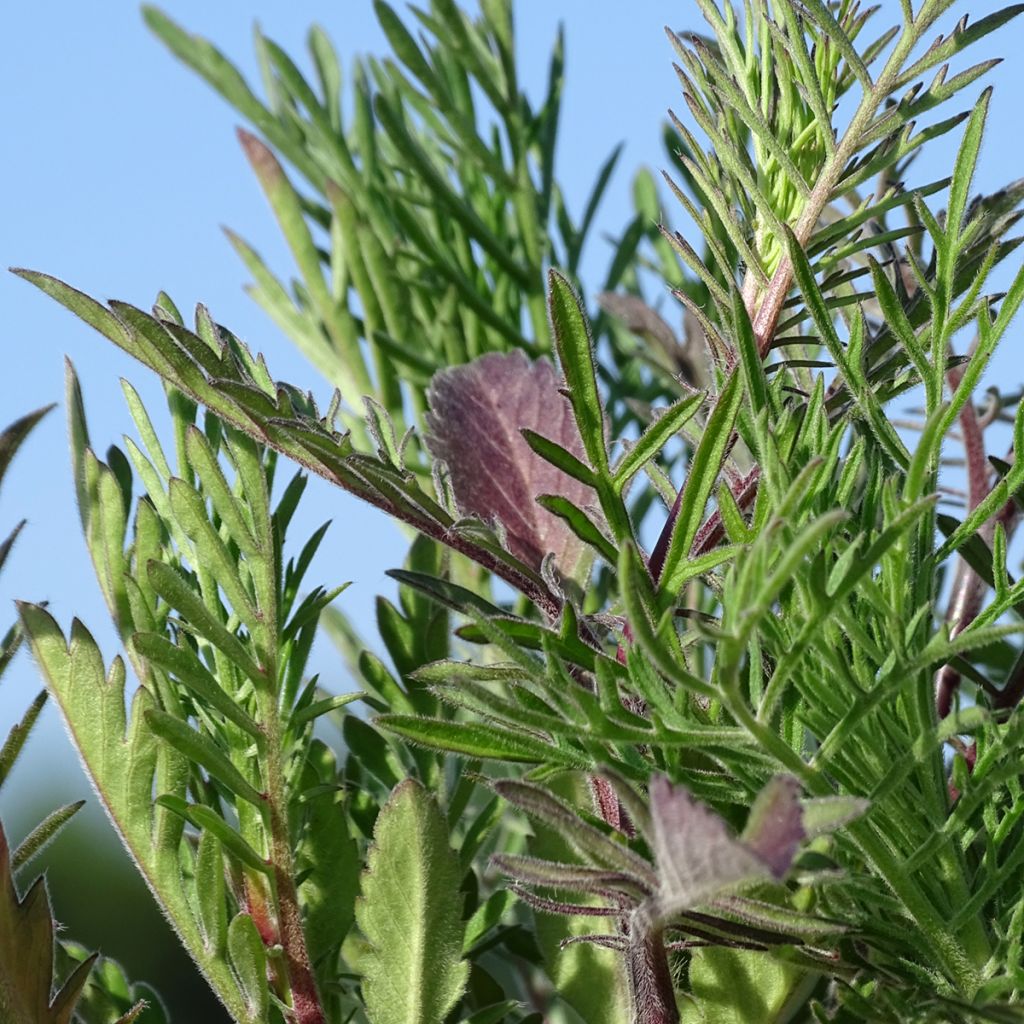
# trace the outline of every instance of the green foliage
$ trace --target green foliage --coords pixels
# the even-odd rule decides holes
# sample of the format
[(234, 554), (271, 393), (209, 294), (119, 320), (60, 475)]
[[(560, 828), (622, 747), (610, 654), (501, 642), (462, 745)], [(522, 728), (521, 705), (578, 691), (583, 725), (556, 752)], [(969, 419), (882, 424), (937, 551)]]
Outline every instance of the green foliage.
[[(11, 1024), (68, 1024), (72, 1019), (90, 1024), (130, 1024), (147, 1009), (146, 1024), (158, 1024), (162, 1010), (157, 998), (141, 986), (130, 986), (117, 964), (55, 940), (56, 928), (44, 879), (37, 876), (22, 895), (15, 877), (57, 836), (86, 802), (82, 799), (50, 812), (12, 851), (2, 825), (0, 829), (0, 1017)], [(0, 788), (7, 780), (48, 698), (45, 689), (36, 696), (20, 721), (13, 726), (0, 749)], [(20, 418), (0, 433), (0, 484), (15, 455), (32, 430), (53, 407), (48, 406)], [(0, 642), (0, 676), (8, 667), (25, 637), (19, 624), (13, 625)], [(25, 523), (21, 522), (0, 546), (0, 570)], [(120, 1000), (114, 1002), (98, 997), (111, 978), (117, 978)]]
[[(130, 982), (118, 964), (109, 958), (96, 958), (75, 1009), (75, 1019), (85, 1024), (130, 1024), (137, 1020), (142, 1024), (168, 1024), (168, 1016), (157, 994), (145, 984)], [(76, 944), (63, 942), (57, 947), (58, 970), (70, 970), (88, 958), (85, 950)]]
[[(178, 475), (173, 475), (147, 415), (132, 392), (130, 404), (147, 450), (129, 443), (130, 460), (149, 490), (135, 505), (134, 537), (127, 536), (132, 487), (92, 454), (74, 371), (68, 368), (75, 470), (82, 483), (82, 522), (107, 600), (141, 684), (126, 716), (124, 664), (118, 658), (106, 673), (95, 643), (82, 625), (74, 624), (69, 645), (54, 620), (39, 606), (22, 606), (22, 621), (50, 687), (72, 726), (74, 740), (114, 823), (175, 928), (219, 995), (241, 1020), (265, 1020), (269, 1002), (262, 942), (277, 934), (288, 967), (274, 994), (298, 1008), (316, 990), (301, 925), (294, 856), (308, 822), (301, 765), (317, 753), (311, 743), (318, 687), (302, 678), (320, 610), (337, 595), (317, 588), (299, 600), (299, 588), (319, 537), (295, 561), (283, 562), (286, 529), (305, 482), (296, 476), (275, 507), (269, 503), (275, 464), (256, 446), (211, 417), (200, 430), (194, 405), (172, 391), (169, 397), (178, 445)], [(229, 455), (234, 479), (230, 484), (217, 460), (221, 450)], [(314, 760), (306, 784), (314, 792), (323, 786)], [(230, 874), (230, 892), (210, 879)], [(233, 908), (228, 926), (224, 917), (226, 899)], [(200, 314), (199, 330), (213, 325)]]
[(442, 1023), (459, 1000), (466, 985), (470, 965), (461, 959), (463, 934), (457, 858), (449, 845), (446, 821), (434, 801), (418, 783), (409, 779), (397, 786), (379, 814), (362, 878), (356, 917), (370, 948), (362, 960), (363, 989), (368, 1015), (375, 1024)]
[[(649, 174), (635, 180), (636, 217), (614, 249), (597, 316), (589, 316), (576, 280), (580, 254), (616, 156), (602, 170), (577, 226), (554, 173), (563, 58), (557, 41), (546, 96), (535, 106), (518, 85), (511, 4), (486, 0), (477, 19), (435, 0), (406, 20), (384, 2), (375, 6), (395, 59), (356, 64), (351, 123), (342, 123), (339, 63), (321, 31), (310, 33), (314, 83), (271, 40), (257, 36), (266, 100), (210, 45), (148, 8), (148, 24), (258, 129), (241, 140), (301, 275), (288, 290), (235, 235), (258, 301), (336, 388), (323, 411), (199, 307), (191, 330), (164, 295), (150, 314), (120, 301), (105, 306), (39, 271), (17, 271), (162, 377), (167, 390), (176, 468), (134, 390), (125, 391), (140, 441), (95, 457), (74, 372), (68, 372), (72, 452), (82, 523), (98, 579), (140, 685), (127, 712), (123, 661), (106, 670), (89, 632), (75, 622), (69, 642), (44, 608), (22, 605), (22, 625), (112, 820), (192, 956), (236, 1020), (387, 1024), (582, 1019), (592, 1022), (1020, 1020), (1024, 805), (1020, 782), (1023, 588), (1006, 564), (1024, 485), (1024, 410), (1016, 393), (974, 396), (1024, 299), (1024, 269), (1004, 292), (992, 292), (991, 271), (1016, 251), (1023, 185), (971, 198), (991, 94), (960, 114), (947, 111), (993, 64), (988, 58), (950, 75), (947, 64), (1022, 11), (1010, 7), (923, 45), (952, 0), (901, 5), (902, 23), (876, 33), (877, 13), (848, 2), (699, 7), (712, 35), (670, 34), (689, 122), (672, 117), (670, 189), (702, 235), (698, 247), (658, 220), (660, 200)], [(287, 532), (306, 477), (275, 485), (281, 455), (378, 507), (415, 535), (394, 602), (376, 604), (383, 660), (330, 603), (341, 589), (302, 591), (322, 530), (285, 562)], [(321, 619), (362, 690), (328, 695), (305, 672)], [(955, 130), (962, 140), (949, 178), (913, 184), (911, 162), (922, 145)], [(643, 296), (653, 273), (667, 281), (686, 311), (682, 340)], [(938, 511), (953, 443), (962, 444), (968, 488), (957, 516)], [(920, 424), (902, 430), (890, 406), (909, 391), (921, 396)], [(985, 429), (1012, 423), (1008, 457), (990, 459)], [(340, 728), (339, 753), (313, 732), (318, 721)]]
[[(361, 435), (362, 396), (372, 392), (395, 423), (399, 437), (409, 414), (422, 425), (426, 385), (439, 369), (469, 361), (487, 351), (521, 348), (535, 356), (549, 349), (544, 297), (546, 267), (557, 264), (575, 273), (618, 152), (601, 169), (578, 222), (570, 215), (557, 173), (556, 148), (564, 74), (562, 37), (553, 44), (546, 91), (538, 103), (526, 95), (518, 81), (512, 13), (506, 4), (486, 4), (476, 20), (448, 0), (436, 0), (405, 21), (385, 2), (374, 5), (394, 58), (358, 60), (351, 69), (353, 106), (350, 123), (343, 123), (339, 61), (325, 35), (315, 27), (307, 38), (316, 78), (308, 80), (275, 42), (257, 33), (257, 52), (268, 97), (260, 100), (238, 72), (209, 42), (189, 35), (156, 8), (145, 8), (146, 21), (171, 51), (208, 81), (299, 172), (311, 194), (300, 192), (275, 154), (256, 137), (241, 132), (242, 145), (286, 238), (300, 275), (290, 288), (275, 278), (254, 249), (231, 231), (229, 238), (255, 280), (249, 292), (343, 395), (342, 421)], [(331, 257), (324, 266), (313, 239), (322, 228), (329, 228)], [(426, 468), (418, 439), (408, 456), (410, 464)], [(622, 240), (622, 263), (628, 264), (636, 243)]]

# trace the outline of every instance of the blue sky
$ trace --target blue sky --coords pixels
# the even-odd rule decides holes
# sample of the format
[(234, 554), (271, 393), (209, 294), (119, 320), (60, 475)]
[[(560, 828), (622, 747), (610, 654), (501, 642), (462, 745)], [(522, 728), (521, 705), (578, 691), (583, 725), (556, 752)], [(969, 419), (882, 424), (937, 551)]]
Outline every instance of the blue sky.
[[(2, 167), (2, 262), (51, 271), (87, 292), (147, 306), (162, 288), (185, 310), (200, 300), (256, 350), (265, 351), (274, 375), (326, 393), (316, 374), (241, 291), (248, 277), (220, 232), (222, 223), (244, 235), (283, 275), (291, 270), (274, 222), (234, 138), (237, 115), (148, 35), (135, 2), (5, 4), (0, 19), (6, 51), (0, 74), (8, 147)], [(659, 132), (666, 107), (682, 105), (661, 26), (698, 27), (696, 5), (674, 1), (519, 0), (517, 14), (525, 83), (539, 91), (556, 25), (566, 23), (568, 76), (561, 139), (561, 175), (568, 197), (585, 195), (602, 160), (619, 140), (627, 143), (600, 219), (600, 229), (616, 232), (630, 216), (629, 185), (636, 166), (664, 166)], [(95, 632), (109, 660), (117, 649), (80, 534), (69, 472), (62, 408), (38, 429), (8, 476), (0, 501), (0, 535), (25, 516), (30, 521), (0, 581), (0, 627), (6, 624), (14, 597), (47, 601), (63, 625), (77, 614)], [(0, 420), (4, 424), (34, 407), (63, 399), (63, 355), (72, 358), (82, 379), (94, 445), (101, 452), (131, 426), (117, 379), (129, 378), (157, 417), (163, 405), (154, 377), (20, 280), (0, 274), (0, 336), (6, 363), (0, 379)], [(183, 25), (214, 40), (255, 81), (251, 39), (253, 21), (292, 54), (302, 53), (305, 28), (315, 20), (328, 29), (345, 62), (355, 53), (385, 51), (369, 0), (207, 2), (167, 0), (165, 10)], [(314, 480), (293, 533), (298, 538), (328, 517), (335, 521), (312, 575), (326, 584), (354, 581), (339, 603), (368, 632), (374, 594), (391, 588), (383, 573), (402, 559), (403, 544), (396, 530), (371, 509)], [(989, 190), (1024, 173), (1019, 106), (1024, 87), (1024, 20), (981, 44), (977, 53), (1011, 56), (987, 80), (997, 86), (977, 187)], [(57, 798), (70, 800), (88, 793), (51, 707), (29, 746), (13, 790), (44, 780)], [(0, 737), (38, 689), (38, 676), (28, 657), (21, 656), (0, 686)], [(1017, 324), (991, 375), (1010, 386), (1024, 376)], [(314, 658), (327, 687), (350, 688), (325, 644)], [(924, 181), (947, 172), (951, 149), (940, 144), (916, 172)], [(599, 242), (588, 265), (595, 282), (603, 260)], [(995, 7), (971, 8), (975, 18)]]

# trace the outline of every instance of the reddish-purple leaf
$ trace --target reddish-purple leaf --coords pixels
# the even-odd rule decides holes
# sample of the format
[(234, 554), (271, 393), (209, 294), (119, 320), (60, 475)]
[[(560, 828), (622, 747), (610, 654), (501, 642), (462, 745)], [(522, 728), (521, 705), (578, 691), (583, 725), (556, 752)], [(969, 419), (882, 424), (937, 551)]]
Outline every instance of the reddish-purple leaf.
[(744, 845), (762, 859), (776, 878), (782, 878), (788, 871), (799, 847), (806, 837), (803, 821), (803, 809), (799, 801), (800, 787), (798, 780), (791, 776), (776, 776), (759, 793), (751, 810), (742, 838)]
[(435, 375), (428, 390), (427, 445), (433, 455), (447, 464), (454, 495), (462, 513), (502, 524), (511, 553), (536, 569), (550, 552), (563, 575), (572, 576), (583, 561), (587, 550), (563, 520), (542, 509), (534, 500), (541, 494), (561, 495), (582, 508), (593, 501), (593, 491), (534, 453), (520, 433), (526, 427), (551, 440), (584, 462), (586, 458), (569, 402), (559, 391), (559, 376), (547, 359), (532, 361), (520, 350), (505, 354), (489, 353), (469, 364), (444, 370)]
[(797, 781), (782, 776), (771, 781), (756, 800), (744, 837), (737, 838), (722, 817), (695, 799), (683, 785), (673, 785), (662, 775), (651, 780), (650, 791), (653, 844), (659, 884), (655, 915), (664, 919), (705, 904), (720, 894), (753, 881), (784, 877), (805, 835)]

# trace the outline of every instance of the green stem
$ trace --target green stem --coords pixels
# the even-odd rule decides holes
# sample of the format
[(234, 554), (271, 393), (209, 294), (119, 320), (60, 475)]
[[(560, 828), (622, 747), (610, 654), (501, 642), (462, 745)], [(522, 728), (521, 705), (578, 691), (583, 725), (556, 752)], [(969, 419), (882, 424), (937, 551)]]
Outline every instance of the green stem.
[(254, 529), (261, 551), (252, 576), (260, 622), (253, 638), (264, 678), (255, 681), (258, 719), (263, 736), (258, 740), (259, 760), (264, 788), (263, 820), (268, 838), (280, 945), (283, 951), (287, 985), (296, 1024), (326, 1024), (305, 939), (295, 879), (296, 874), (288, 818), (287, 761), (278, 682), (281, 675), (281, 584), (275, 551), (282, 538), (275, 536), (277, 526), (270, 512), (266, 471), (258, 450), (237, 450), (238, 467), (254, 519)]
[[(848, 163), (856, 153), (863, 134), (880, 107), (897, 83), (902, 68), (922, 35), (941, 12), (935, 3), (925, 3), (918, 18), (900, 37), (873, 87), (864, 94), (840, 142), (821, 170), (794, 230), (794, 234), (801, 246), (806, 246)], [(782, 308), (793, 281), (794, 271), (789, 257), (784, 255), (772, 277), (753, 322), (753, 327), (763, 357), (768, 352)]]
[(295, 882), (295, 868), (289, 834), (287, 812), (287, 796), (282, 749), (281, 726), (275, 693), (268, 687), (260, 689), (259, 704), (264, 735), (260, 760), (264, 770), (266, 804), (265, 809), (276, 900), (280, 940), (284, 955), (296, 1024), (325, 1024), (326, 1019), (320, 1001), (306, 944)]

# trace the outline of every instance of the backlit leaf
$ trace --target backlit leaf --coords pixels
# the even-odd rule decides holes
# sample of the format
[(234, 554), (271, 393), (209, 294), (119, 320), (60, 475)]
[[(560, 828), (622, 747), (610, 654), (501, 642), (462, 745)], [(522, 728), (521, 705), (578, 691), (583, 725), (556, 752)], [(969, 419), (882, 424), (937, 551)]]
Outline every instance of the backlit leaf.
[(428, 393), (428, 446), (433, 455), (447, 464), (454, 494), (462, 512), (490, 522), (496, 520), (503, 526), (511, 552), (537, 569), (547, 553), (553, 553), (560, 571), (571, 576), (584, 555), (585, 547), (562, 520), (535, 504), (539, 494), (558, 494), (583, 507), (594, 500), (594, 492), (535, 453), (520, 432), (527, 428), (555, 442), (577, 459), (584, 459), (584, 451), (569, 402), (559, 392), (556, 371), (546, 359), (532, 362), (520, 350), (506, 354), (490, 353), (465, 366), (443, 370), (433, 378)]
[(369, 1017), (373, 1024), (441, 1024), (460, 999), (469, 975), (469, 964), (462, 960), (463, 932), (458, 859), (450, 846), (445, 821), (434, 800), (420, 784), (410, 779), (399, 784), (378, 816), (356, 907), (357, 921), (372, 950), (363, 959), (363, 992)]

